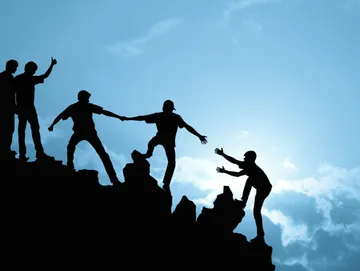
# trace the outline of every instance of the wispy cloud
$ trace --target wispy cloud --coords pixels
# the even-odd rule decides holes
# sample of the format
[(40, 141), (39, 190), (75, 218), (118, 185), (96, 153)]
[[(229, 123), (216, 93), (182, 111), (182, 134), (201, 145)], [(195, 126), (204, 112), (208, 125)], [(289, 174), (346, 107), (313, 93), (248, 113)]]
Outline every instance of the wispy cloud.
[(347, 9), (350, 8), (357, 3), (358, 3), (358, 0), (343, 0), (341, 1), (342, 3), (342, 8), (343, 8)]
[(131, 56), (138, 55), (143, 53), (145, 44), (158, 36), (166, 34), (183, 23), (183, 18), (171, 18), (166, 20), (160, 21), (153, 25), (145, 35), (139, 37), (129, 41), (121, 41), (113, 45), (106, 46), (105, 48), (109, 53), (121, 56)]
[(248, 136), (249, 134), (249, 132), (244, 130), (243, 131), (239, 131), (238, 136), (237, 134), (237, 138), (243, 138)]
[(283, 163), (283, 167), (284, 167), (293, 171), (296, 171), (296, 167), (295, 164), (292, 163), (289, 159), (290, 158), (286, 158)]
[[(38, 116), (38, 119), (40, 127), (40, 132), (42, 144), (45, 145), (49, 141), (52, 139), (61, 138), (64, 136), (64, 132), (60, 129), (55, 129), (51, 132), (48, 131), (48, 128), (51, 124), (55, 117), (56, 116), (52, 116), (46, 117)], [(25, 141), (26, 145), (34, 145), (33, 140), (31, 134), (31, 130), (27, 129)], [(17, 138), (17, 129), (15, 129), (15, 132), (13, 138)], [(15, 125), (16, 128), (18, 124), (18, 120), (16, 118), (16, 127)]]
[(236, 1), (233, 1), (229, 3), (227, 8), (223, 11), (223, 18), (227, 24), (231, 19), (232, 15), (232, 14), (237, 11), (242, 10), (249, 7), (257, 4), (261, 4), (273, 2), (278, 2), (281, 0), (240, 0)]

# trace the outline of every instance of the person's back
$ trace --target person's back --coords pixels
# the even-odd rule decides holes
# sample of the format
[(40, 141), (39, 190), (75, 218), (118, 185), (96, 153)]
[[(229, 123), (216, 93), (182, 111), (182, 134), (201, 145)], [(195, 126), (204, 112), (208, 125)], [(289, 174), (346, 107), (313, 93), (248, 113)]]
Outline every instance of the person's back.
[(27, 108), (32, 107), (34, 106), (35, 98), (35, 85), (43, 82), (43, 79), (39, 76), (35, 76), (30, 74), (24, 73), (21, 74), (15, 77), (16, 90), (17, 100), (17, 105), (21, 108)]
[(247, 177), (248, 175), (248, 180), (255, 189), (260, 190), (267, 190), (272, 187), (272, 186), (269, 179), (263, 170), (254, 162), (255, 163), (246, 163), (245, 170)]
[(160, 138), (162, 143), (167, 144), (175, 145), (176, 136), (178, 128), (183, 128), (184, 126), (184, 122), (180, 115), (177, 114), (172, 112), (159, 112), (154, 114), (154, 119), (152, 120), (148, 120), (145, 122), (150, 123), (154, 122), (156, 124), (158, 132), (157, 131), (157, 136)]
[(6, 71), (4, 71), (0, 73), (0, 94), (1, 110), (2, 112), (6, 110), (6, 112), (10, 110), (7, 109), (14, 109), (15, 103), (15, 91), (14, 78), (12, 74)]
[(77, 102), (68, 107), (65, 112), (65, 116), (67, 117), (71, 117), (74, 123), (73, 127), (73, 131), (76, 133), (96, 133), (95, 124), (93, 118), (93, 113), (100, 114), (101, 114), (102, 110), (102, 107), (96, 105), (91, 103), (87, 103)]

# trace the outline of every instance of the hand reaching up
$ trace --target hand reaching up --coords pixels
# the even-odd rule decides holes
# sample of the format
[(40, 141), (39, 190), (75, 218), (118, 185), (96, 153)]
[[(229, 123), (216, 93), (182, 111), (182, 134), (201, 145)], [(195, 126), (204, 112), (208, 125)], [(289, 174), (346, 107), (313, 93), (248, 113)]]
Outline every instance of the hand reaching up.
[(200, 136), (199, 138), (202, 144), (206, 144), (207, 142), (207, 138), (206, 140), (207, 136)]
[(57, 64), (57, 60), (52, 57), (51, 58), (51, 65), (56, 65)]
[(216, 148), (215, 151), (215, 153), (219, 155), (223, 155), (224, 154), (223, 149), (223, 148), (218, 149), (220, 148)]
[(217, 167), (216, 170), (218, 173), (224, 173), (225, 171), (225, 170), (224, 166), (220, 167)]

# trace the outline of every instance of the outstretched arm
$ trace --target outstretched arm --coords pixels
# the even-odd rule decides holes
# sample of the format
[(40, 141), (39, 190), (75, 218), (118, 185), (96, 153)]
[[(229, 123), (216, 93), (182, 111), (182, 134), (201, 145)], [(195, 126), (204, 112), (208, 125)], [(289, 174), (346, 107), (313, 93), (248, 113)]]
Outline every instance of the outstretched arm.
[(63, 119), (63, 112), (57, 116), (54, 120), (52, 124), (50, 125), (48, 129), (49, 131), (53, 131), (53, 127), (62, 119)]
[(226, 170), (224, 167), (218, 167), (216, 168), (217, 172), (221, 173), (225, 173), (231, 176), (235, 177), (239, 177), (245, 175), (245, 171), (243, 170), (242, 170), (238, 172), (230, 171)]
[(51, 74), (53, 67), (53, 66), (57, 64), (57, 60), (52, 58), (51, 59), (51, 63), (48, 69), (45, 73), (40, 76), (44, 79), (45, 79)]
[(242, 162), (238, 160), (228, 155), (227, 155), (224, 153), (222, 147), (221, 149), (217, 148), (215, 149), (215, 153), (223, 157), (230, 162), (235, 164), (240, 165), (241, 163)]
[(121, 117), (123, 121), (124, 120), (130, 120), (141, 121), (145, 121), (147, 116), (148, 115), (140, 115), (142, 116), (130, 117), (124, 117), (126, 116)]
[(122, 117), (123, 119), (123, 117), (116, 114), (107, 110), (102, 110), (102, 111), (101, 113), (106, 116), (117, 118), (123, 120)]
[(206, 144), (207, 143), (206, 136), (204, 136), (200, 134), (191, 126), (187, 124), (184, 125), (184, 126), (187, 130), (188, 131), (199, 138), (202, 144)]

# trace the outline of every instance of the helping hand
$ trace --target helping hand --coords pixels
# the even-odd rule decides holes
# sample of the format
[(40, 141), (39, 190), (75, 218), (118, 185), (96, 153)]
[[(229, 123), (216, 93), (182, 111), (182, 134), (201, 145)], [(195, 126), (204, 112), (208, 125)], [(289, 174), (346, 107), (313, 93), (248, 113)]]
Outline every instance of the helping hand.
[(215, 153), (219, 155), (223, 155), (224, 154), (223, 149), (224, 148), (218, 149), (220, 148), (216, 148), (215, 151)]
[(216, 170), (218, 173), (224, 173), (225, 171), (224, 165), (221, 169), (221, 167), (217, 167)]
[(48, 129), (50, 132), (53, 131), (53, 126), (50, 126)]
[(199, 138), (202, 144), (206, 144), (207, 142), (207, 138), (206, 140), (207, 136), (200, 136)]

